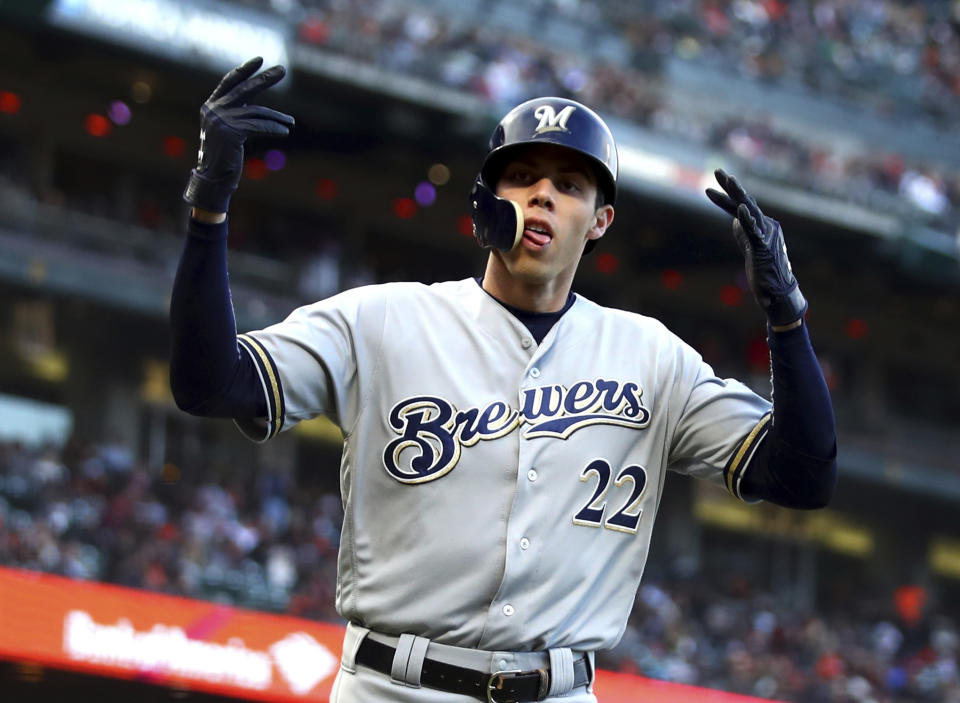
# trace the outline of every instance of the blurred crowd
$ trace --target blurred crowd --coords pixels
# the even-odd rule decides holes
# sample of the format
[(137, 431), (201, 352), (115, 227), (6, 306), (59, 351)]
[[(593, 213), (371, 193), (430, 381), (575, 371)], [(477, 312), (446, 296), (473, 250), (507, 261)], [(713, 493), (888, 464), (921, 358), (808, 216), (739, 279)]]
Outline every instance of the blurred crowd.
[[(606, 53), (604, 57), (624, 68), (657, 66), (657, 59), (674, 58), (725, 67), (735, 74), (772, 83), (806, 87), (818, 95), (843, 97), (884, 113), (899, 112), (948, 120), (960, 115), (960, 2), (953, 0), (631, 0), (530, 0), (506, 32), (503, 23), (493, 22), (487, 29), (478, 25), (475, 1), (466, 5), (418, 0), (234, 0), (302, 20), (301, 36), (405, 69), (431, 70), (424, 52), (479, 46), (478, 57), (459, 56), (452, 64), (507, 58), (511, 52), (496, 50), (499, 43), (539, 43), (558, 52), (573, 51), (591, 56), (604, 53), (576, 41), (580, 36), (573, 28), (568, 35), (573, 46), (550, 46), (546, 25), (554, 21), (619, 39), (630, 51)], [(501, 89), (519, 91), (519, 84), (551, 79), (533, 64), (558, 60), (530, 47), (519, 51), (521, 73), (503, 77), (516, 79)], [(479, 4), (484, 17), (493, 19), (507, 0), (489, 0)]]
[[(960, 2), (902, 2), (895, 0), (720, 0), (646, 1), (544, 0), (524, 4), (525, 21), (518, 20), (510, 32), (496, 23), (481, 23), (468, 12), (439, 11), (441, 4), (406, 0), (249, 0), (246, 4), (275, 10), (297, 19), (298, 40), (377, 66), (388, 72), (417, 77), (485, 98), (498, 112), (536, 95), (555, 94), (574, 98), (601, 111), (677, 139), (717, 149), (756, 175), (953, 231), (960, 221), (960, 170), (913, 159), (894, 144), (874, 145), (853, 153), (812, 129), (801, 135), (770, 118), (776, 106), (741, 109), (733, 119), (712, 108), (695, 112), (672, 104), (658, 70), (668, 58), (724, 70), (734, 77), (798, 89), (812, 101), (839, 97), (851, 104), (851, 115), (861, 109), (928, 122), (948, 131), (960, 110)], [(571, 44), (538, 35), (547, 24), (542, 18), (564, 18), (570, 26), (617, 38), (625, 48), (620, 54), (593, 56), (589, 40)], [(495, 16), (503, 0), (483, 4), (487, 16)]]
[(184, 469), (168, 464), (160, 475), (150, 475), (127, 448), (113, 443), (91, 444), (73, 440), (62, 448), (28, 449), (16, 444), (0, 443), (0, 564), (202, 599), (213, 600), (324, 620), (337, 620), (333, 602), (342, 510), (339, 496), (310, 485), (291, 485), (290, 478), (266, 469), (252, 476), (215, 478), (212, 470)]
[(960, 702), (960, 631), (955, 620), (944, 615), (897, 612), (891, 597), (889, 612), (870, 616), (853, 611), (809, 612), (786, 606), (769, 594), (757, 591), (742, 577), (715, 580), (700, 577), (643, 583), (622, 642), (613, 650), (600, 654), (597, 665), (656, 678), (777, 700), (804, 703), (892, 703), (900, 701), (950, 703)]
[(954, 0), (792, 0), (685, 0), (681, 2), (653, 0), (638, 4), (646, 13), (640, 22), (649, 24), (658, 49), (687, 60), (698, 60), (722, 66), (735, 73), (771, 83), (806, 87), (818, 95), (852, 100), (883, 113), (940, 119), (945, 127), (958, 115), (960, 88), (960, 4)]
[[(64, 447), (29, 448), (16, 443), (0, 443), (0, 565), (41, 571), (335, 622), (341, 621), (334, 608), (336, 556), (342, 518), (340, 497), (314, 485), (292, 485), (291, 478), (266, 468), (243, 477), (192, 467), (165, 466), (157, 476), (147, 472), (127, 448), (113, 443), (93, 444), (72, 440)], [(897, 703), (901, 701), (960, 702), (960, 630), (946, 614), (890, 608), (885, 612), (803, 612), (756, 588), (741, 576), (722, 578), (700, 574), (660, 578), (652, 573), (644, 582), (621, 644), (597, 658), (602, 668), (797, 703)]]

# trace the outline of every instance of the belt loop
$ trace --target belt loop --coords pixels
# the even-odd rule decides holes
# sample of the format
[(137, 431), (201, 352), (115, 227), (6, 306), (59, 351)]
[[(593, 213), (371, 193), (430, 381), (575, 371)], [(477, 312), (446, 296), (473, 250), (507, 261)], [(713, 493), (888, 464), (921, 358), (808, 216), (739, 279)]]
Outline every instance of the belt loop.
[(427, 649), (431, 641), (427, 638), (416, 636), (414, 639), (410, 652), (410, 656), (407, 667), (406, 676), (407, 683), (412, 686), (418, 687), (422, 686), (420, 680), (424, 661), (426, 657)]
[(401, 684), (406, 684), (406, 671), (411, 649), (413, 644), (414, 636), (409, 634), (401, 634), (397, 643), (393, 660), (391, 672), (391, 679), (394, 683)]
[(573, 689), (574, 681), (573, 654), (570, 648), (549, 649), (550, 669), (550, 686), (548, 696), (564, 695)]
[(342, 668), (350, 673), (356, 673), (356, 654), (360, 645), (370, 630), (352, 623), (348, 623), (345, 634), (342, 651), (341, 662)]
[(420, 680), (423, 663), (430, 640), (425, 638), (408, 634), (401, 634), (397, 643), (391, 670), (391, 679), (394, 683), (419, 688), (421, 685)]

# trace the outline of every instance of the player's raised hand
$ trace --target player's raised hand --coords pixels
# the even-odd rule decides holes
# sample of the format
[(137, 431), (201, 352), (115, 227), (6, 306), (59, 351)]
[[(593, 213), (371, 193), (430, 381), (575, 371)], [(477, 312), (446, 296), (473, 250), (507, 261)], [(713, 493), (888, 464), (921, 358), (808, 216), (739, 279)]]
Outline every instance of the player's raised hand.
[(746, 275), (753, 295), (765, 312), (772, 326), (777, 327), (791, 324), (801, 319), (808, 306), (793, 274), (781, 228), (778, 222), (764, 215), (753, 198), (747, 194), (736, 178), (717, 168), (715, 176), (724, 193), (708, 188), (706, 194), (712, 202), (732, 216), (734, 237), (745, 258)]
[(233, 192), (238, 186), (242, 173), (245, 141), (250, 137), (263, 136), (286, 136), (295, 123), (292, 116), (263, 106), (247, 104), (250, 100), (282, 79), (285, 74), (285, 67), (278, 65), (256, 74), (263, 61), (261, 57), (256, 57), (227, 73), (201, 108), (201, 131), (197, 166), (193, 169), (184, 194), (184, 199), (196, 207), (213, 212), (226, 212)]

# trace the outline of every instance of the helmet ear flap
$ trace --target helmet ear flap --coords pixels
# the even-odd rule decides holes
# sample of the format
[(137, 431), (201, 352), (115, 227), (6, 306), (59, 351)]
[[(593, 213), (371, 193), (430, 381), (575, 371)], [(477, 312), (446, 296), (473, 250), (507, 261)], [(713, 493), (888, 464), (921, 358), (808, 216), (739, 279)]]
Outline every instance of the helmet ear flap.
[(478, 176), (470, 193), (472, 209), (473, 234), (480, 246), (487, 249), (494, 248), (504, 251), (510, 251), (518, 246), (523, 237), (523, 213), (518, 203), (498, 196), (488, 187), (482, 177)]

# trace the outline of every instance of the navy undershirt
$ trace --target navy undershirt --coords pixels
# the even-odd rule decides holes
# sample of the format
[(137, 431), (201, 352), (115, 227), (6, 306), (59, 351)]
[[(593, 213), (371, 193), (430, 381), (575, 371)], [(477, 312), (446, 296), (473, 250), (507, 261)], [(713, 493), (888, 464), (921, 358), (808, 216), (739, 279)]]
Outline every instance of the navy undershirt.
[(832, 402), (819, 362), (813, 350), (805, 319), (799, 326), (787, 331), (774, 332), (768, 325), (768, 344), (770, 349), (773, 392), (772, 427), (752, 459), (743, 480), (741, 494), (747, 498), (760, 498), (779, 505), (796, 508), (818, 508), (828, 504), (835, 488), (837, 477), (837, 453), (835, 420)]
[[(525, 326), (539, 345), (555, 324), (575, 302), (576, 298), (574, 292), (569, 292), (563, 308), (555, 312), (539, 312), (524, 310), (510, 305), (500, 300), (484, 289), (487, 294), (507, 310)], [(482, 289), (483, 277), (475, 277), (476, 282)]]
[(227, 269), (227, 223), (207, 224), (191, 219), (173, 286), (170, 309), (171, 329), (171, 359), (170, 366), (171, 388), (178, 407), (192, 414), (208, 417), (252, 418), (267, 417), (267, 405), (255, 365), (248, 355), (240, 353)]

